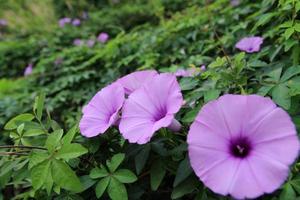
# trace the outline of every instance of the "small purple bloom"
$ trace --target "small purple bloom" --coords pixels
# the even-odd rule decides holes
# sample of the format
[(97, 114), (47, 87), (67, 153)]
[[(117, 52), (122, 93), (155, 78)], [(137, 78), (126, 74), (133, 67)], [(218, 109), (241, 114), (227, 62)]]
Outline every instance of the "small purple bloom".
[(130, 94), (128, 98), (125, 102), (122, 111), (122, 115), (119, 127), (120, 131), (124, 138), (129, 140), (130, 143), (134, 143), (143, 144), (148, 142), (157, 130), (163, 127), (168, 127), (177, 132), (181, 126), (175, 118), (175, 114), (178, 112), (182, 105), (183, 99), (180, 88), (175, 76), (173, 74), (163, 73), (155, 76), (149, 81), (141, 87)]
[(64, 27), (65, 24), (70, 23), (71, 23), (71, 18), (68, 18), (66, 17), (59, 20), (59, 25), (60, 27)]
[(72, 21), (72, 25), (75, 26), (79, 26), (81, 23), (80, 19), (75, 19)]
[(234, 5), (234, 7), (239, 5), (240, 4), (240, 0), (231, 0), (230, 3), (233, 7)]
[(83, 41), (80, 39), (75, 39), (73, 42), (74, 45), (79, 46), (83, 45)]
[(152, 79), (158, 73), (154, 70), (146, 70), (144, 71), (140, 71), (134, 72), (123, 77), (117, 80), (123, 87), (125, 91), (125, 94), (129, 95), (134, 91), (139, 88), (148, 81)]
[(260, 51), (260, 47), (263, 42), (263, 38), (261, 37), (246, 37), (242, 39), (234, 46), (237, 48), (248, 53), (251, 53)]
[(200, 68), (200, 69), (202, 72), (206, 70), (206, 66), (204, 65), (203, 64)]
[(269, 98), (262, 97), (257, 95), (224, 95), (218, 99), (210, 102), (203, 106), (190, 128), (187, 138), (189, 156), (191, 165), (196, 174), (206, 186), (216, 193), (224, 195), (230, 194), (234, 199), (243, 199), (256, 198), (266, 193), (271, 193), (280, 187), (288, 177), (289, 171), (289, 166), (294, 162), (298, 155), (299, 151), (299, 140), (297, 134), (296, 128), (287, 112), (280, 108)]
[(103, 32), (99, 34), (97, 38), (98, 41), (102, 43), (104, 43), (109, 39), (109, 35), (107, 33)]
[(3, 19), (0, 19), (0, 26), (7, 26), (7, 20)]
[(83, 109), (83, 115), (80, 121), (79, 126), (82, 135), (86, 137), (93, 137), (104, 133), (109, 127), (118, 123), (119, 117), (119, 111), (123, 104), (125, 97), (124, 90), (121, 85), (117, 83), (112, 84), (107, 86), (98, 92), (91, 100)]
[(95, 40), (93, 39), (89, 39), (87, 42), (87, 46), (89, 47), (93, 47), (95, 43)]
[(55, 65), (61, 65), (63, 63), (63, 59), (61, 58), (57, 58), (54, 62)]
[(27, 76), (31, 74), (33, 70), (33, 64), (29, 63), (31, 64), (27, 64), (29, 65), (25, 68), (24, 72), (24, 76)]

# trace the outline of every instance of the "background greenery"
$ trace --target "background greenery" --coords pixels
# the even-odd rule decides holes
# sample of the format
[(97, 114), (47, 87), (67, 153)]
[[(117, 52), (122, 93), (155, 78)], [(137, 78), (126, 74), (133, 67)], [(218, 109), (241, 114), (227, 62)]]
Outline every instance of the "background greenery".
[[(77, 1), (65, 0), (20, 0), (12, 1), (0, 0), (0, 18), (8, 20), (8, 25), (0, 28), (0, 146), (0, 199), (95, 199), (100, 196), (104, 199), (137, 199), (231, 199), (214, 194), (200, 182), (191, 170), (187, 155), (186, 136), (189, 126), (203, 104), (225, 93), (248, 94), (258, 94), (271, 97), (277, 104), (289, 112), (299, 131), (300, 127), (300, 42), (300, 1), (290, 0), (264, 0), (260, 1), (244, 0), (235, 7), (229, 0), (205, 1), (192, 0), (188, 1), (176, 0), (81, 0)], [(149, 144), (141, 145), (130, 144), (122, 138), (116, 129), (112, 128), (104, 135), (90, 139), (82, 138), (76, 125), (80, 119), (82, 106), (101, 88), (121, 76), (137, 70), (146, 69), (155, 69), (161, 72), (173, 72), (180, 68), (198, 67), (204, 63), (208, 69), (197, 77), (179, 79), (187, 105), (176, 116), (185, 127), (181, 134), (175, 135), (164, 129), (158, 132)], [(288, 181), (275, 193), (264, 196), (260, 199), (271, 199), (294, 200), (300, 193), (299, 164), (295, 163)], [(260, 52), (252, 54), (240, 53), (234, 46), (237, 41), (243, 37), (252, 35), (261, 36), (265, 39)], [(107, 32), (111, 39), (105, 44), (98, 43), (92, 48), (85, 46), (73, 46), (73, 40), (79, 38), (84, 40), (95, 39), (100, 32)], [(58, 20), (63, 17), (81, 18), (81, 25), (77, 27), (67, 24), (64, 28), (58, 27)], [(24, 69), (30, 63), (34, 64), (33, 74), (23, 77)], [(4, 148), (3, 145), (13, 145), (34, 146), (31, 148)], [(88, 18), (82, 19), (87, 12)]]

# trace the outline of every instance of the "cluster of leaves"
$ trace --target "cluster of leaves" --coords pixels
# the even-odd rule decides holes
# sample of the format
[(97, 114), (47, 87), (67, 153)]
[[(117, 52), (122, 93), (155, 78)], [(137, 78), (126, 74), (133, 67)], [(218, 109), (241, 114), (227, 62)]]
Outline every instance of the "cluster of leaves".
[[(0, 199), (13, 197), (17, 199), (29, 198), (44, 199), (48, 197), (52, 199), (85, 199), (106, 198), (117, 199), (194, 199), (198, 200), (211, 199), (231, 199), (214, 194), (201, 183), (192, 171), (187, 154), (186, 136), (189, 126), (203, 104), (225, 93), (250, 94), (254, 93), (270, 97), (280, 106), (289, 112), (299, 131), (300, 127), (300, 69), (299, 20), (300, 2), (291, 0), (240, 1), (240, 5), (233, 7), (229, 0), (207, 1), (199, 1), (157, 0), (152, 1), (132, 0), (118, 2), (110, 1), (100, 5), (94, 0), (89, 4), (83, 0), (75, 6), (69, 1), (53, 1), (58, 11), (57, 19), (64, 16), (77, 17), (87, 8), (90, 18), (83, 21), (80, 27), (67, 26), (63, 28), (57, 27), (43, 36), (37, 34), (27, 35), (22, 34), (10, 35), (8, 40), (0, 41), (0, 78), (0, 127), (5, 127), (0, 137), (0, 155), (6, 155), (0, 159), (0, 188), (2, 192)], [(184, 78), (179, 79), (186, 104), (175, 117), (183, 124), (183, 131), (176, 135), (164, 129), (160, 130), (148, 144), (142, 145), (130, 144), (122, 139), (116, 129), (111, 129), (103, 135), (92, 139), (83, 138), (78, 132), (76, 124), (81, 115), (81, 108), (99, 89), (121, 76), (139, 69), (156, 69), (162, 72), (173, 72), (177, 69), (203, 65), (207, 65), (207, 70), (196, 77)], [(300, 194), (299, 164), (295, 163), (288, 181), (281, 188), (271, 195), (265, 195), (263, 199), (281, 200), (296, 199)], [(233, 46), (241, 38), (250, 35), (262, 36), (264, 40), (261, 51), (254, 54), (239, 53)], [(90, 39), (103, 31), (108, 32), (111, 38), (107, 44), (98, 44), (91, 48), (84, 46), (75, 47), (71, 44), (75, 38)], [(23, 70), (29, 61), (35, 64), (33, 75), (22, 78)], [(40, 90), (47, 94), (47, 110), (43, 108), (45, 95), (34, 98)], [(17, 116), (8, 122), (8, 118), (19, 113), (26, 113)], [(32, 115), (30, 103), (35, 101)], [(65, 133), (58, 123), (69, 130)], [(57, 64), (56, 59), (62, 60)], [(72, 12), (66, 11), (71, 8)]]

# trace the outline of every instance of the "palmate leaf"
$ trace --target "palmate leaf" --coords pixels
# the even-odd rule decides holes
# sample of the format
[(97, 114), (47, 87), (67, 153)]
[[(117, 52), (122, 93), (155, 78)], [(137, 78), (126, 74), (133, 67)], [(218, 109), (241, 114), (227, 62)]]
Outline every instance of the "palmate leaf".
[(105, 177), (109, 175), (109, 173), (105, 168), (104, 166), (103, 166), (99, 168), (97, 167), (91, 170), (90, 174), (89, 176), (94, 179), (101, 178)]
[(106, 177), (100, 180), (97, 184), (95, 190), (97, 199), (98, 198), (100, 198), (103, 194), (110, 182), (111, 178), (112, 177), (107, 176), (109, 177)]
[(59, 130), (57, 130), (51, 133), (48, 137), (46, 141), (46, 144), (45, 145), (49, 152), (53, 152), (58, 145), (61, 139), (63, 134), (63, 130), (61, 129)]
[(114, 173), (113, 176), (114, 177), (119, 181), (122, 183), (132, 183), (136, 181), (137, 179), (136, 175), (131, 171), (127, 169), (120, 169)]
[(109, 160), (106, 162), (107, 166), (110, 171), (110, 172), (114, 172), (119, 166), (123, 161), (125, 157), (125, 154), (121, 153), (115, 155), (110, 159), (112, 160)]
[(150, 171), (150, 182), (151, 188), (153, 191), (157, 190), (163, 179), (166, 173), (166, 170), (163, 162), (161, 161), (163, 160), (156, 160), (152, 165)]
[(113, 200), (127, 200), (128, 198), (127, 191), (125, 185), (117, 180), (117, 179), (112, 177), (110, 180), (110, 182), (107, 190), (109, 197)]

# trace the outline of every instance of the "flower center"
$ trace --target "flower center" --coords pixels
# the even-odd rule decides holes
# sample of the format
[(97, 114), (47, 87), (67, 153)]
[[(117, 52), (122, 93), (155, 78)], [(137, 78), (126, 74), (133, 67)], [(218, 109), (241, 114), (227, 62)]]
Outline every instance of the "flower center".
[(251, 144), (247, 138), (239, 138), (232, 140), (230, 143), (230, 152), (234, 157), (243, 158), (247, 157), (249, 154), (252, 148)]
[(166, 116), (167, 112), (166, 108), (162, 108), (158, 110), (154, 116), (153, 119), (155, 122), (158, 121)]

